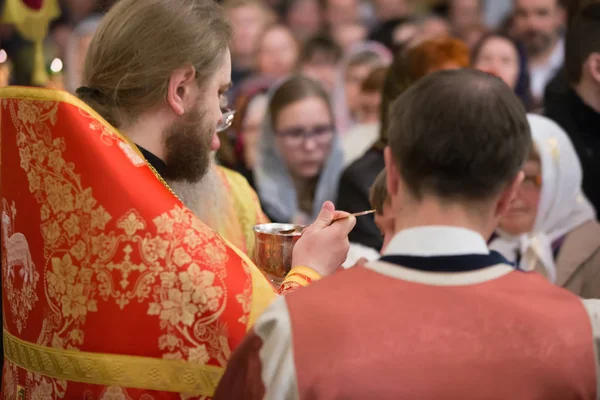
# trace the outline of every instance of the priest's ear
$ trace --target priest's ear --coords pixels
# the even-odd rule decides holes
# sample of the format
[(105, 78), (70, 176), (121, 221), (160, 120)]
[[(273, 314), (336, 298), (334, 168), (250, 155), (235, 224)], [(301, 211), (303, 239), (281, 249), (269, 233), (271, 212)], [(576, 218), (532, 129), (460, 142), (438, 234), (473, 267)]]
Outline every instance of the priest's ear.
[(196, 79), (196, 72), (194, 67), (190, 66), (186, 66), (175, 70), (171, 73), (168, 84), (167, 93), (167, 102), (174, 111), (176, 115), (183, 115), (186, 111), (190, 111), (194, 107), (195, 101), (199, 94), (199, 90)]

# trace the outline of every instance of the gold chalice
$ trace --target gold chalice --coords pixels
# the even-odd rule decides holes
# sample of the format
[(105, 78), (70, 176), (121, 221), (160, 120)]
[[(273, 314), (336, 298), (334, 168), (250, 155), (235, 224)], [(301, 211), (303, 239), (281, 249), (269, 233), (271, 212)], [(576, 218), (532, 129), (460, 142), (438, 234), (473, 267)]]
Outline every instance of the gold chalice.
[[(256, 264), (267, 276), (277, 288), (281, 284), (292, 267), (292, 255), (294, 246), (301, 236), (301, 230), (296, 230), (300, 225), (289, 224), (270, 223), (254, 226), (255, 240), (255, 249), (254, 260)], [(285, 234), (280, 231), (292, 231), (292, 233)]]

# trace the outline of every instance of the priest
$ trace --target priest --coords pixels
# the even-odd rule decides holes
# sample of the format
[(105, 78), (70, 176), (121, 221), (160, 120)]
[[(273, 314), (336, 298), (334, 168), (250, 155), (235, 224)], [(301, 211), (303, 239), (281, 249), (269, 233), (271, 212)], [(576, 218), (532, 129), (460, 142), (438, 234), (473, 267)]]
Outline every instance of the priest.
[[(165, 180), (195, 182), (202, 179), (209, 167), (210, 152), (218, 148), (216, 129), (223, 121), (219, 100), (230, 85), (229, 27), (219, 7), (211, 0), (121, 0), (107, 13), (91, 43), (79, 95), (84, 102), (66, 93), (40, 89), (10, 88), (0, 90), (2, 255), (5, 361), (2, 386), (3, 398), (46, 399), (210, 399), (231, 354), (266, 306), (276, 297), (275, 290), (245, 254), (197, 218), (176, 196)], [(334, 272), (345, 259), (348, 248), (347, 234), (355, 222), (352, 217), (331, 225), (333, 218), (345, 215), (326, 202), (317, 221), (306, 230), (294, 249), (293, 268), (283, 287), (288, 291)]]

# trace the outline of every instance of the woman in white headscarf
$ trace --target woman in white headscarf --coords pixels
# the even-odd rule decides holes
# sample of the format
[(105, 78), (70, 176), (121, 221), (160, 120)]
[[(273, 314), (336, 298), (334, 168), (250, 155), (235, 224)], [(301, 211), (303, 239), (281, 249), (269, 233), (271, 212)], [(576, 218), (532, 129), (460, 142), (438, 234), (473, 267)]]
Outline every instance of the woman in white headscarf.
[(79, 23), (72, 32), (67, 44), (66, 53), (66, 79), (65, 83), (67, 91), (74, 93), (81, 85), (84, 64), (88, 49), (93, 36), (97, 29), (102, 19), (102, 15), (92, 15)]
[(524, 168), (525, 179), (507, 215), (502, 218), (496, 237), (490, 243), (490, 248), (499, 252), (523, 270), (540, 272), (552, 282), (586, 298), (600, 297), (600, 228), (593, 207), (581, 191), (582, 169), (573, 145), (564, 130), (550, 119), (537, 115), (529, 115), (528, 119), (532, 133), (534, 148)]
[(254, 182), (264, 211), (273, 222), (307, 224), (316, 218), (324, 202), (335, 198), (343, 163), (343, 156), (328, 95), (321, 85), (312, 79), (300, 76), (293, 76), (271, 90), (268, 106), (262, 129), (257, 160), (254, 170)]

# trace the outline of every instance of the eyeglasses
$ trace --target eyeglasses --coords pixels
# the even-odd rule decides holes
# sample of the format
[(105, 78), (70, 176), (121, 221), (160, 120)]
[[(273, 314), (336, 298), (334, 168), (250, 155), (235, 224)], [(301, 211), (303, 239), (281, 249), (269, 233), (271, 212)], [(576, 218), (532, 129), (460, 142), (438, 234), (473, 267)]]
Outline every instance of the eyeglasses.
[(227, 110), (223, 111), (223, 116), (222, 121), (218, 124), (216, 129), (217, 133), (218, 133), (222, 132), (226, 130), (232, 125), (233, 121), (236, 111), (234, 110)]
[(277, 132), (277, 136), (281, 137), (291, 146), (299, 146), (303, 144), (305, 140), (312, 138), (319, 145), (327, 145), (334, 133), (334, 126), (330, 125), (319, 125), (309, 129), (301, 127), (294, 127), (283, 130)]

